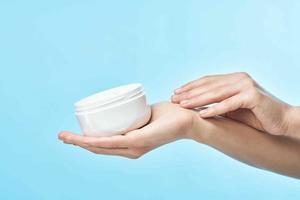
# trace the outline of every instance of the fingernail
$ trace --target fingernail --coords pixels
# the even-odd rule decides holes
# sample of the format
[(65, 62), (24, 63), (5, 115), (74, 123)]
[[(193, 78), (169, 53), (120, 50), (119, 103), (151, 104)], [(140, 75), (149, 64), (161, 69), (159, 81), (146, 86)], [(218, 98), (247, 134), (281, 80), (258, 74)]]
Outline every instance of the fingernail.
[(205, 115), (208, 111), (208, 109), (203, 109), (205, 110), (202, 110), (198, 113), (201, 115)]

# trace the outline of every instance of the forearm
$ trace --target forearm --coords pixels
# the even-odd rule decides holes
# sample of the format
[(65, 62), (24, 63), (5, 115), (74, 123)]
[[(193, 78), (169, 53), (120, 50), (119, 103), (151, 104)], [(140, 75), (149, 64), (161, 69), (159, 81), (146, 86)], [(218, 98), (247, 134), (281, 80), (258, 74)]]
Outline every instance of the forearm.
[(288, 126), (286, 134), (288, 136), (300, 139), (300, 107), (292, 107), (287, 111), (286, 118), (286, 119)]
[(195, 125), (200, 132), (195, 132), (193, 135), (194, 139), (215, 148), (232, 157), (243, 162), (257, 167), (267, 169), (282, 174), (295, 177), (300, 178), (300, 141), (286, 137), (275, 136), (258, 131), (250, 127), (229, 119), (223, 118), (217, 118), (205, 120), (199, 118), (199, 120)]

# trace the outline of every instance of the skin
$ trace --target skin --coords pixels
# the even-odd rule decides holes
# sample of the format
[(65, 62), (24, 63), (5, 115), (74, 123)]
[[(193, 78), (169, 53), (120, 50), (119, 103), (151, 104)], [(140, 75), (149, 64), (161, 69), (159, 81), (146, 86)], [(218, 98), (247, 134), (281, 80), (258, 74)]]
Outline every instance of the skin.
[(207, 118), (221, 115), (234, 120), (241, 122), (259, 130), (275, 135), (283, 135), (298, 138), (300, 138), (300, 108), (289, 105), (281, 101), (270, 94), (257, 84), (247, 73), (241, 72), (242, 73), (237, 73), (218, 75), (206, 76), (188, 83), (177, 89), (171, 99), (173, 103), (177, 103), (186, 108), (196, 108), (206, 106), (210, 104), (215, 104), (205, 109), (200, 111), (199, 115), (204, 118)]
[(90, 137), (78, 135), (67, 131), (64, 131), (59, 134), (59, 139), (68, 144), (73, 144), (98, 154), (116, 155), (123, 156), (130, 158), (137, 158), (154, 149), (164, 144), (172, 142), (181, 139), (190, 139), (213, 147), (234, 158), (250, 165), (269, 170), (282, 174), (294, 177), (300, 178), (300, 148), (299, 141), (286, 137), (267, 134), (231, 119), (220, 117), (206, 119), (200, 118), (197, 111), (183, 108), (180, 105), (167, 102), (152, 105), (152, 116), (150, 121), (146, 126), (123, 135), (108, 137)]
[(98, 154), (116, 155), (123, 156), (130, 158), (137, 158), (151, 150), (156, 148), (164, 144), (169, 143), (182, 138), (187, 138), (192, 130), (187, 127), (193, 127), (193, 120), (197, 114), (191, 110), (184, 109), (175, 104), (165, 103), (154, 104), (151, 108), (152, 115), (148, 124), (140, 129), (134, 130), (123, 135), (119, 135), (108, 137), (90, 137), (73, 134), (67, 131), (64, 131), (59, 134), (59, 138), (68, 144), (73, 144), (81, 147)]

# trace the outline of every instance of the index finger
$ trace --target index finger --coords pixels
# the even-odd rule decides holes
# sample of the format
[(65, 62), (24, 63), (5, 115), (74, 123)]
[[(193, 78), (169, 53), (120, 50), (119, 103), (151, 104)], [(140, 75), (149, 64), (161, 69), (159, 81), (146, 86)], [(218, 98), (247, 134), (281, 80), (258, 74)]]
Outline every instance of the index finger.
[(185, 84), (179, 88), (175, 90), (175, 94), (180, 94), (184, 92), (188, 91), (196, 87), (198, 87), (216, 80), (219, 80), (221, 78), (228, 77), (232, 75), (233, 74), (220, 74), (216, 75), (212, 75), (204, 76), (200, 78), (193, 81), (189, 82), (186, 84)]

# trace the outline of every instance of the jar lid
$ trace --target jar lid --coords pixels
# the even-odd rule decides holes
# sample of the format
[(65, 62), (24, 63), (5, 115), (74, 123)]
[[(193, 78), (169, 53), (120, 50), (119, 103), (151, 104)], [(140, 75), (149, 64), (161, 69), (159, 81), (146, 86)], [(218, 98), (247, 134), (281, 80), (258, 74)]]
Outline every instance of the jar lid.
[(117, 87), (103, 91), (87, 97), (79, 101), (74, 104), (76, 112), (86, 111), (92, 109), (110, 105), (127, 99), (140, 93), (144, 91), (142, 84), (138, 83), (133, 83), (135, 84), (130, 84), (122, 86)]

